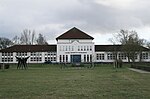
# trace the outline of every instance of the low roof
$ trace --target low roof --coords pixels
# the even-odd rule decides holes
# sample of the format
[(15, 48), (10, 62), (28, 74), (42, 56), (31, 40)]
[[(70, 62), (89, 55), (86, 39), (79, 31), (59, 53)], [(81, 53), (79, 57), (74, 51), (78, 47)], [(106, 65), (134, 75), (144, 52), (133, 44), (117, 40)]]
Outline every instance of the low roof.
[(56, 38), (56, 40), (61, 39), (93, 39), (91, 40), (95, 39), (91, 36), (80, 30), (75, 27), (71, 29), (61, 35)]
[[(9, 47), (5, 49), (0, 50), (0, 52), (57, 52), (57, 45), (15, 45), (10, 47)], [(109, 52), (118, 51), (122, 51), (122, 45), (95, 45), (95, 52)], [(149, 49), (141, 46), (143, 52), (144, 51), (149, 51)]]
[(56, 52), (57, 50), (56, 46), (57, 47), (56, 45), (15, 45), (10, 47), (9, 47), (5, 49), (0, 50), (0, 52)]
[[(103, 52), (101, 51), (105, 52), (109, 52), (118, 51), (122, 51), (123, 45), (95, 45), (95, 52)], [(141, 46), (142, 51), (149, 51), (149, 49), (145, 47)]]

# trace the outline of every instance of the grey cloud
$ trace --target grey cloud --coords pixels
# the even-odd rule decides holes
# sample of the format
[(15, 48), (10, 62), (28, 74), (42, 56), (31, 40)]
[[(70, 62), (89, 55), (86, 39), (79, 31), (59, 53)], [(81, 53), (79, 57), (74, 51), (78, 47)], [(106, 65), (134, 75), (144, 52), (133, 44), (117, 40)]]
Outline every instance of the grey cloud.
[(84, 31), (91, 33), (111, 33), (123, 28), (128, 29), (136, 28), (140, 28), (145, 26), (150, 25), (150, 19), (149, 21), (150, 14), (148, 8), (150, 4), (150, 1), (146, 0), (142, 2), (138, 0), (136, 4), (127, 9), (121, 9), (109, 6), (98, 4), (96, 2), (88, 0), (62, 0), (64, 1), (56, 0), (2, 0), (0, 3), (0, 9), (1, 7), (0, 14), (1, 12), (0, 19), (0, 35), (3, 36), (11, 38), (16, 34), (14, 34), (15, 32), (18, 36), (22, 30), (26, 28), (33, 29), (34, 29), (38, 32), (43, 33), (46, 37), (47, 39), (52, 40), (57, 36), (69, 29), (75, 26), (83, 30)]

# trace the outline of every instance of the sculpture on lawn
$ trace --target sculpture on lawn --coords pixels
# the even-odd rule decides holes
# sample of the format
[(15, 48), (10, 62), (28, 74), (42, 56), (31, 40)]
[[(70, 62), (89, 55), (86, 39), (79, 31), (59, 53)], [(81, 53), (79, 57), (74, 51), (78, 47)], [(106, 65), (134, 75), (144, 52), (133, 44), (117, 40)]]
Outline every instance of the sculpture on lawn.
[(26, 57), (17, 57), (16, 55), (16, 58), (18, 61), (17, 69), (22, 69), (20, 68), (25, 69), (29, 68), (27, 66), (27, 61), (30, 56)]

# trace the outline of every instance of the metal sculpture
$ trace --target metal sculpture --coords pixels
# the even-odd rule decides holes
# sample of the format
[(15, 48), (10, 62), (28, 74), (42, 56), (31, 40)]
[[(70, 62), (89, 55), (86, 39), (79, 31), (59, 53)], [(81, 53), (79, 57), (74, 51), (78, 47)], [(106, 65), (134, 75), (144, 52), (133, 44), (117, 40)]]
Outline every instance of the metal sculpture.
[(18, 61), (17, 69), (22, 69), (20, 68), (25, 69), (27, 69), (28, 68), (27, 63), (27, 61), (30, 56), (22, 58), (23, 57), (19, 57), (15, 56)]

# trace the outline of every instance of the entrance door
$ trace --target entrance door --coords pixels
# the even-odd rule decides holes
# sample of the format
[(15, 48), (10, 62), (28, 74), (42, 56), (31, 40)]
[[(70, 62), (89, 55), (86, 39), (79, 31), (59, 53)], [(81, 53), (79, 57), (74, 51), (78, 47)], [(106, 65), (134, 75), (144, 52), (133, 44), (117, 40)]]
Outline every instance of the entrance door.
[(71, 55), (71, 62), (74, 63), (80, 63), (81, 61), (81, 55)]

